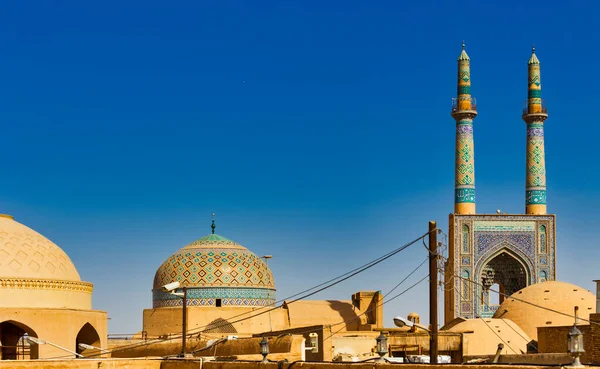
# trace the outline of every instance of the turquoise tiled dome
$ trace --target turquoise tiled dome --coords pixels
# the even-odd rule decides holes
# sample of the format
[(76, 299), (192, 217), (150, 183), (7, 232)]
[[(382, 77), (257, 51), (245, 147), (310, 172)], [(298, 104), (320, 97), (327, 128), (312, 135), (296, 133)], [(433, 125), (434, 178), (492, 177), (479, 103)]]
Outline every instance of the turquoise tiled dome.
[(239, 306), (255, 306), (268, 305), (275, 301), (275, 287), (272, 273), (263, 260), (243, 246), (222, 236), (211, 234), (187, 245), (168, 258), (158, 269), (155, 275), (153, 289), (153, 307), (174, 306), (182, 303), (178, 297), (161, 291), (161, 287), (169, 283), (177, 281), (184, 287), (188, 287), (188, 301), (189, 305), (208, 306), (222, 305)]

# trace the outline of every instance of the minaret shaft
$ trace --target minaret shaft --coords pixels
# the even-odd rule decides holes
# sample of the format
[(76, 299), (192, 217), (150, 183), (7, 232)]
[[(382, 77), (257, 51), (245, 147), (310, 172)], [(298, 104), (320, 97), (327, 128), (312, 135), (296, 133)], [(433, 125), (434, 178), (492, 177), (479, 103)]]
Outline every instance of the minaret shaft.
[(527, 123), (526, 162), (526, 214), (546, 214), (546, 175), (545, 156), (544, 133), (544, 122), (548, 116), (544, 105), (541, 98), (541, 90), (540, 63), (533, 49), (531, 57), (528, 64), (528, 95), (527, 106), (524, 110), (523, 115), (523, 120)]
[(476, 210), (475, 205), (475, 170), (474, 151), (473, 128), (473, 120), (477, 114), (475, 100), (471, 97), (470, 60), (464, 49), (463, 43), (463, 49), (461, 54), (458, 59), (458, 73), (457, 96), (453, 103), (452, 114), (456, 121), (455, 177), (455, 203), (454, 212), (457, 214), (475, 214)]

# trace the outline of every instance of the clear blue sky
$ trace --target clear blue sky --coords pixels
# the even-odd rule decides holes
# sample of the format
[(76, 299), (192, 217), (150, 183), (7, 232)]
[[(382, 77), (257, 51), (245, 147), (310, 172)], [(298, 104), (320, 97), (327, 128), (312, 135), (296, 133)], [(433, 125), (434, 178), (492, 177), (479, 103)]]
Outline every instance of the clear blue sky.
[[(210, 232), (210, 212), (217, 212), (217, 233), (244, 244), (259, 255), (270, 254), (280, 299), (359, 265), (426, 231), (428, 220), (437, 220), (444, 229), (453, 206), (454, 122), (450, 115), (451, 100), (456, 91), (456, 62), (463, 38), (472, 61), (472, 94), (477, 98), (479, 114), (475, 121), (477, 212), (524, 212), (525, 124), (519, 115), (526, 96), (527, 62), (533, 42), (542, 64), (542, 85), (550, 116), (546, 123), (548, 210), (558, 216), (558, 278), (592, 290), (598, 256), (598, 214), (598, 125), (594, 120), (599, 98), (597, 2), (530, 1), (526, 2), (432, 1), (406, 2), (356, 1), (233, 1), (25, 2), (13, 1), (0, 4), (0, 121), (2, 125), (0, 208), (59, 244), (71, 257), (84, 280), (95, 283), (94, 307), (109, 311), (111, 333), (129, 333), (141, 330), (142, 310), (151, 306), (151, 287), (155, 270), (173, 251)], [(359, 289), (388, 290), (426, 256), (422, 246), (415, 246), (376, 269), (316, 297), (343, 300)], [(385, 306), (386, 321), (414, 310), (427, 317), (426, 284)], [(427, 273), (423, 268), (411, 281)]]

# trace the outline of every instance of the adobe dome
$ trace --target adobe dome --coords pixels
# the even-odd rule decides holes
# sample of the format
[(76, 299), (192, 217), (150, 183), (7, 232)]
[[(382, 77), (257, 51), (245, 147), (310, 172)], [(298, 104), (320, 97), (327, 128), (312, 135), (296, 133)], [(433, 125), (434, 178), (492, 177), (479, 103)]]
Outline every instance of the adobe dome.
[(486, 318), (472, 319), (456, 318), (440, 329), (444, 331), (457, 332), (461, 332), (465, 333), (463, 337), (463, 345), (464, 355), (493, 355), (497, 350), (499, 342), (505, 344), (501, 354), (518, 354), (527, 352), (527, 346), (531, 339), (517, 324), (508, 319), (494, 319)]
[[(569, 283), (556, 281), (548, 281), (531, 285), (516, 292), (505, 300), (498, 308), (493, 318), (506, 318), (514, 322), (533, 339), (537, 341), (537, 327), (552, 326), (568, 326), (573, 324), (574, 307), (578, 305), (579, 309), (578, 317), (589, 320), (589, 314), (595, 312), (596, 297), (590, 292), (585, 289)], [(566, 314), (564, 315), (544, 308), (550, 309)], [(540, 308), (531, 304), (545, 307)]]
[(58, 246), (37, 232), (26, 226), (13, 220), (13, 216), (5, 215), (0, 215), (0, 308), (63, 308), (87, 310), (91, 309), (91, 300), (93, 287), (91, 283), (81, 281), (79, 274), (67, 254)]
[(81, 281), (80, 276), (67, 254), (58, 246), (34, 230), (14, 220), (12, 216), (0, 214), (0, 279), (7, 278), (22, 278), (47, 279), (69, 281)]
[(275, 297), (275, 287), (272, 272), (263, 260), (243, 246), (224, 237), (214, 234), (210, 234), (184, 247), (165, 260), (156, 272), (153, 285), (153, 307), (177, 306), (181, 304), (181, 299), (162, 291), (162, 286), (176, 281), (180, 282), (181, 287), (188, 287), (188, 304), (199, 306), (226, 306), (258, 306), (271, 304)]

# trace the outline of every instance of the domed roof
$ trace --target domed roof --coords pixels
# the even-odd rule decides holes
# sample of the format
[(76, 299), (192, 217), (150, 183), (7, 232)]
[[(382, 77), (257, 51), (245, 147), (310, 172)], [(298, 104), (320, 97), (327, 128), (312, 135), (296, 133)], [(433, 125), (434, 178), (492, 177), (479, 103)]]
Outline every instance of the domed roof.
[[(579, 307), (578, 317), (589, 320), (589, 314), (595, 312), (596, 297), (585, 289), (569, 283), (556, 281), (548, 281), (531, 285), (520, 290), (505, 299), (492, 318), (509, 318), (525, 331), (532, 339), (537, 340), (537, 328), (547, 326), (565, 326), (572, 325), (574, 321), (573, 315), (575, 306)], [(551, 311), (543, 308), (555, 310), (568, 315), (566, 315)], [(531, 304), (540, 306), (545, 308), (538, 307)]]
[(45, 279), (75, 281), (80, 281), (80, 276), (67, 254), (58, 246), (37, 232), (14, 220), (12, 216), (0, 214), (0, 279), (9, 278)]
[(463, 354), (466, 355), (493, 355), (497, 351), (498, 343), (505, 343), (501, 354), (518, 354), (527, 352), (527, 346), (531, 339), (518, 325), (508, 319), (496, 319), (482, 318), (472, 319), (456, 318), (440, 329), (444, 331), (457, 332), (465, 332)]
[(182, 248), (167, 259), (158, 269), (155, 275), (153, 287), (156, 291), (168, 283), (179, 281), (182, 287), (247, 287), (271, 289), (275, 288), (272, 273), (264, 261), (242, 245), (216, 234), (210, 234)]

